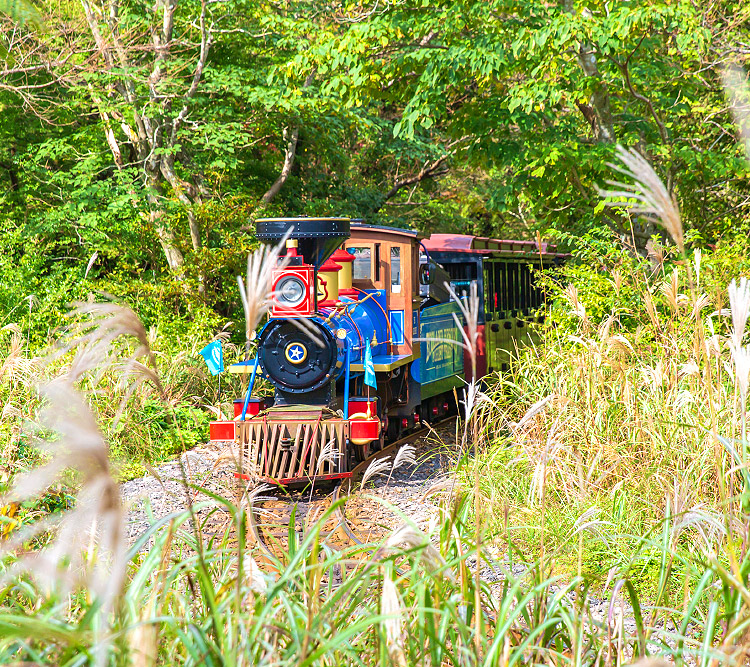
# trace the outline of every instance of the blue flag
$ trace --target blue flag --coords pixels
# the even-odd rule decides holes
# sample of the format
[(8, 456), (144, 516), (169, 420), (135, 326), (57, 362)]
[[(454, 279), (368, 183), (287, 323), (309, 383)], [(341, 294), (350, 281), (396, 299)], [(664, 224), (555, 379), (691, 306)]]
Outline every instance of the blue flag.
[(371, 348), (369, 340), (367, 340), (364, 357), (364, 383), (369, 386), (376, 389), (377, 387), (375, 372)]
[(212, 375), (217, 375), (224, 371), (223, 356), (223, 352), (221, 342), (220, 340), (216, 340), (204, 347), (199, 353), (204, 359)]

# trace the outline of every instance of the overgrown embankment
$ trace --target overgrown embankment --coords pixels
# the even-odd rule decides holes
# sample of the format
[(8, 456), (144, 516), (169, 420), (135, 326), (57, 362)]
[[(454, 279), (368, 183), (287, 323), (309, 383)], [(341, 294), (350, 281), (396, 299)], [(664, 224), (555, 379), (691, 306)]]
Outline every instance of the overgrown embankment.
[[(485, 405), (487, 427), (479, 449), (483, 522), (500, 544), (513, 544), (524, 558), (535, 562), (543, 553), (557, 572), (606, 580), (611, 569), (627, 573), (652, 593), (663, 583), (664, 553), (654, 540), (667, 527), (666, 545), (681, 561), (673, 566), (686, 574), (707, 548), (721, 555), (740, 536), (734, 532), (745, 511), (736, 494), (742, 491), (746, 446), (748, 357), (737, 329), (748, 308), (739, 278), (750, 275), (750, 250), (747, 239), (736, 239), (709, 251), (695, 250), (686, 261), (656, 245), (649, 260), (636, 260), (611, 245), (607, 255), (579, 250), (587, 262), (574, 262), (546, 280), (552, 301), (548, 327), (540, 345), (523, 350), (511, 373), (495, 386), (491, 405)], [(671, 579), (670, 588), (680, 587), (682, 579)]]

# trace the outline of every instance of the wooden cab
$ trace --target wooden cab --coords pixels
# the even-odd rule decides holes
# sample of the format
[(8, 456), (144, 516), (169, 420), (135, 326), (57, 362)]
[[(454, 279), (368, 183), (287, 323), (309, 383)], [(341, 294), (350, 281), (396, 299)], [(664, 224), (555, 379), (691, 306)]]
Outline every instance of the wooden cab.
[(414, 341), (419, 329), (419, 290), (418, 277), (420, 236), (417, 231), (369, 225), (352, 222), (350, 238), (344, 243), (344, 248), (355, 255), (352, 267), (352, 285), (358, 290), (380, 290), (384, 291), (391, 339), (390, 354), (419, 357), (419, 343)]

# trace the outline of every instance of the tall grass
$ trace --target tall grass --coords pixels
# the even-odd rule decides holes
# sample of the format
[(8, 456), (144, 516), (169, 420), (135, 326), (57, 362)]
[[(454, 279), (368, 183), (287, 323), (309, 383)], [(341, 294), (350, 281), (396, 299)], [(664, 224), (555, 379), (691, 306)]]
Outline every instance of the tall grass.
[[(747, 469), (747, 346), (743, 346), (750, 295), (745, 282), (737, 280), (728, 292), (704, 289), (713, 258), (705, 254), (659, 270), (613, 273), (611, 291), (642, 294), (643, 308), (633, 312), (616, 309), (595, 321), (586, 297), (575, 285), (559, 289), (557, 328), (549, 331), (544, 345), (524, 351), (510, 378), (487, 392), (471, 381), (463, 395), (464, 410), (456, 431), (461, 469), (425, 494), (435, 499), (433, 530), (427, 534), (408, 521), (378, 543), (334, 550), (321, 534), (335, 507), (310, 524), (302, 538), (292, 528), (286, 554), (266, 556), (248, 541), (247, 496), (239, 503), (202, 488), (187, 509), (159, 519), (129, 548), (123, 543), (123, 516), (105, 437), (97, 425), (100, 397), (116, 385), (122, 399), (159, 401), (172, 422), (180, 422), (170, 394), (169, 367), (154, 350), (154, 340), (131, 311), (120, 305), (89, 305), (78, 311), (84, 322), (67, 340), (68, 354), (37, 370), (46, 379), (39, 405), (44, 408), (37, 444), (42, 466), (16, 478), (0, 501), (4, 507), (41, 497), (66, 476), (77, 485), (75, 499), (0, 541), (0, 663), (190, 665), (623, 665), (651, 657), (699, 665), (740, 664), (747, 659), (747, 631), (750, 624), (750, 559), (746, 527), (750, 521), (750, 474)], [(253, 280), (243, 282), (250, 323), (268, 295), (248, 293)], [(10, 384), (11, 405), (22, 412), (26, 390)], [(476, 300), (468, 300), (464, 314), (471, 332), (476, 323)], [(217, 514), (226, 521), (223, 534), (204, 530)], [(247, 263), (256, 276), (268, 274), (261, 257)], [(116, 419), (118, 408), (110, 398), (105, 418)], [(123, 411), (119, 423), (132, 427), (132, 412)], [(471, 333), (463, 343), (474, 349)], [(405, 449), (399, 464), (413, 454)]]
[[(518, 524), (530, 524), (560, 534), (571, 529), (578, 516), (596, 506), (620, 534), (642, 535), (662, 521), (670, 492), (681, 496), (679, 505), (723, 514), (742, 485), (735, 455), (743, 461), (746, 442), (747, 402), (744, 355), (747, 348), (735, 343), (739, 332), (720, 311), (721, 305), (699, 292), (697, 307), (688, 293), (687, 273), (678, 266), (665, 278), (641, 275), (625, 276), (642, 288), (649, 318), (630, 330), (620, 325), (625, 313), (613, 311), (600, 322), (591, 321), (576, 290), (568, 288), (564, 297), (577, 322), (568, 334), (563, 327), (548, 331), (544, 342), (523, 352), (510, 377), (504, 380), (487, 410), (492, 412), (489, 423), (506, 425), (488, 435), (496, 443), (484, 452), (484, 462), (489, 468), (481, 486), (502, 516), (507, 509)], [(544, 490), (555, 489), (546, 499), (554, 510), (546, 527), (538, 526)], [(614, 566), (627, 552), (611, 550), (607, 563)], [(540, 401), (530, 417), (518, 419), (527, 406)], [(705, 321), (705, 328), (694, 326), (698, 317)]]

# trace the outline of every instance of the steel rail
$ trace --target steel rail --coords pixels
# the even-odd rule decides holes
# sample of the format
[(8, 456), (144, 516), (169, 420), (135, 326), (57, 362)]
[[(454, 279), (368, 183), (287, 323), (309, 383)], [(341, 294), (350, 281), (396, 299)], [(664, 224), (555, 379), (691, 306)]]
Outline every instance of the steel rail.
[[(352, 486), (364, 473), (373, 461), (385, 458), (398, 451), (401, 447), (429, 434), (435, 427), (455, 419), (455, 416), (450, 416), (416, 431), (390, 444), (353, 468), (351, 477), (348, 481), (348, 490), (347, 495), (351, 494)], [(335, 511), (339, 520), (339, 525), (346, 537), (356, 545), (364, 544), (353, 532), (345, 515), (345, 504), (339, 504)], [(334, 505), (340, 498), (343, 484), (334, 489)]]
[[(258, 506), (255, 502), (271, 502), (267, 500), (257, 501), (253, 499), (249, 505), (249, 526), (252, 536), (254, 542), (259, 545), (266, 556), (272, 559), (276, 557), (270, 547), (263, 538), (261, 534), (263, 531), (262, 525), (259, 521), (259, 515), (263, 512), (263, 508)], [(332, 492), (321, 498), (315, 501), (311, 501), (309, 505), (324, 504), (330, 498), (332, 503), (337, 501), (338, 496), (336, 495), (342, 483), (338, 482)], [(321, 532), (321, 536), (324, 541), (334, 534), (335, 534), (339, 527), (337, 524), (331, 531), (325, 533)], [(290, 504), (295, 501), (289, 500)], [(289, 526), (287, 523), (286, 526), (287, 530)]]
[[(338, 524), (329, 532), (325, 533), (324, 538), (326, 539), (340, 529), (344, 537), (354, 545), (362, 545), (363, 541), (359, 538), (351, 528), (345, 512), (345, 502), (339, 502), (351, 495), (354, 483), (360, 479), (373, 461), (385, 458), (392, 455), (402, 447), (418, 439), (427, 435), (437, 426), (455, 419), (455, 416), (451, 416), (414, 432), (388, 445), (352, 468), (352, 476), (348, 480), (346, 495), (342, 495), (343, 482), (337, 483), (333, 491), (320, 500), (322, 502), (331, 497), (331, 504), (335, 506), (334, 512)], [(253, 539), (260, 547), (267, 557), (274, 559), (275, 555), (261, 535), (262, 529), (257, 517), (262, 510), (253, 499), (249, 505), (249, 525)]]

